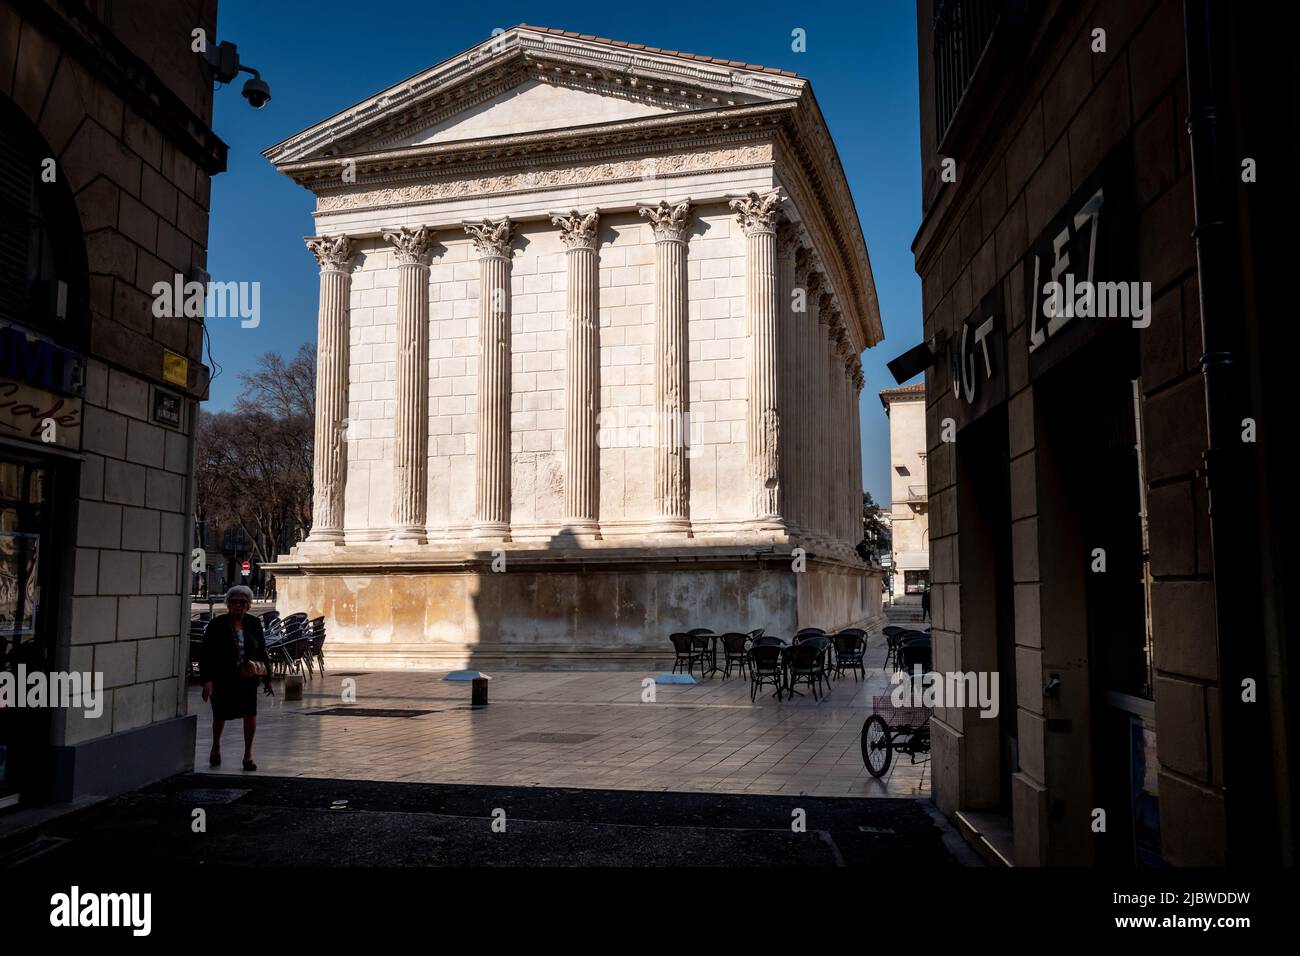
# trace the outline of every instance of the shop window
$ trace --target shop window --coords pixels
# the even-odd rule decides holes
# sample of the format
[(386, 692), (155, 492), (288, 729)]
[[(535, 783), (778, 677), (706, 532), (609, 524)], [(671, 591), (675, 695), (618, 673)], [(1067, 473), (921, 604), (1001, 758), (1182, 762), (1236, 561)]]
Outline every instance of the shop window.
[(905, 593), (910, 594), (921, 594), (925, 592), (929, 585), (929, 570), (904, 570), (904, 579)]

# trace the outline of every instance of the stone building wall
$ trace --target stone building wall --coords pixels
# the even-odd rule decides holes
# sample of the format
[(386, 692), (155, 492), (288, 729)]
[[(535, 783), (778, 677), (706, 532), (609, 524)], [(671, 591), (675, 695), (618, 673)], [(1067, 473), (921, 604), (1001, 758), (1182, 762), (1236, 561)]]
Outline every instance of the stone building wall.
[[(216, 3), (196, 11), (178, 6), (96, 3), (72, 5), (0, 1), (0, 98), (9, 98), (35, 126), (56, 163), (56, 181), (36, 188), (71, 190), (88, 266), (88, 314), (72, 313), (68, 324), (86, 327), (82, 439), (72, 458), (48, 458), (41, 463), (56, 472), (54, 502), (67, 538), (46, 544), (40, 560), (61, 564), (52, 593), (41, 594), (40, 615), (56, 623), (50, 664), (54, 669), (101, 672), (105, 685), (104, 715), (88, 719), (79, 708), (52, 711), (45, 798), (113, 794), (193, 766), (194, 717), (186, 715), (188, 577), (183, 571), (191, 543), (193, 428), (199, 400), (206, 394), (208, 371), (202, 364), (203, 318), (154, 316), (155, 282), (204, 278), (211, 176), (225, 169), (226, 146), (211, 131), (212, 77), (190, 46), (196, 26), (215, 39)], [(152, 412), (160, 390), (180, 399), (180, 425), (161, 423)], [(47, 223), (64, 243), (78, 224)], [(180, 376), (163, 377), (167, 359)]]
[[(744, 520), (749, 504), (742, 487), (746, 460), (746, 338), (744, 314), (744, 239), (731, 211), (718, 204), (699, 210), (697, 229), (687, 249), (692, 520), (703, 523)], [(606, 534), (631, 533), (654, 518), (653, 463), (649, 428), (653, 422), (654, 238), (648, 222), (633, 214), (613, 214), (602, 220), (599, 248), (601, 469), (599, 514)], [(563, 526), (563, 481), (566, 264), (557, 229), (533, 222), (519, 227), (521, 251), (511, 261), (511, 358), (512, 525), (519, 539), (549, 537)], [(432, 540), (463, 538), (473, 523), (477, 380), (479, 269), (470, 240), (461, 232), (439, 231), (431, 260), (429, 284), (429, 461), (427, 526)], [(368, 541), (390, 529), (396, 341), (397, 265), (388, 243), (364, 243), (351, 279), (348, 452), (346, 519), (350, 540)]]
[[(1205, 445), (1205, 399), (1197, 362), (1201, 352), (1184, 75), (1182, 5), (1173, 0), (1088, 2), (1043, 4), (1019, 55), (1035, 67), (1003, 101), (1010, 105), (979, 150), (960, 154), (956, 185), (941, 184), (933, 109), (932, 3), (918, 3), (926, 219), (914, 247), (923, 284), (925, 335), (954, 334), (989, 292), (1001, 292), (1006, 326), (1006, 410), (1014, 578), (1014, 630), (1019, 763), (1012, 781), (1013, 861), (1021, 864), (1092, 862), (1096, 848), (1087, 819), (1094, 806), (1088, 649), (1075, 577), (1059, 556), (1087, 542), (1060, 538), (1057, 517), (1078, 504), (1061, 498), (1061, 476), (1044, 436), (1069, 440), (1043, 416), (1040, 388), (1029, 381), (1025, 251), (1113, 149), (1132, 144), (1131, 210), (1136, 272), (1126, 278), (1151, 282), (1154, 303), (1150, 327), (1139, 332), (1145, 481), (1148, 506), (1162, 853), (1167, 862), (1188, 865), (1222, 863), (1224, 810), (1217, 701), (1216, 643), (1205, 487), (1195, 476)], [(964, 502), (956, 444), (940, 439), (943, 420), (962, 416), (946, 365), (927, 374), (935, 661), (941, 671), (995, 666), (986, 635), (973, 633), (967, 617), (979, 614), (979, 557), (963, 548), (962, 536), (979, 525), (974, 502)], [(949, 814), (998, 804), (997, 741), (972, 710), (937, 711), (933, 729), (936, 803)], [(1054, 673), (1064, 678), (1058, 697), (1044, 697), (1043, 688)], [(1092, 52), (1093, 29), (1106, 31), (1106, 52)]]

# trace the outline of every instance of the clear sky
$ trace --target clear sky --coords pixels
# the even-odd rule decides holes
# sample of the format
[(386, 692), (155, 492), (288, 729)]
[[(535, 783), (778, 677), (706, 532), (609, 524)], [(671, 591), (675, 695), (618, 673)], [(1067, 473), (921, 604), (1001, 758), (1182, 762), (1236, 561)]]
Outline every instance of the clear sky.
[[(304, 342), (315, 342), (319, 271), (301, 238), (312, 233), (311, 193), (274, 171), (261, 150), (492, 35), (492, 30), (527, 23), (792, 70), (810, 79), (847, 173), (871, 259), (886, 339), (863, 355), (862, 436), (865, 486), (880, 503), (889, 501), (888, 423), (876, 393), (895, 384), (884, 363), (921, 340), (920, 284), (909, 248), (921, 218), (915, 5), (907, 0), (873, 0), (856, 4), (713, 1), (709, 3), (549, 2), (451, 2), (324, 0), (220, 0), (217, 38), (237, 43), (242, 62), (259, 70), (274, 98), (261, 110), (252, 110), (239, 93), (246, 74), (216, 93), (214, 127), (230, 147), (227, 172), (213, 179), (209, 267), (213, 281), (259, 281), (261, 321), (257, 328), (242, 328), (235, 318), (210, 319), (213, 358), (221, 369), (211, 388), (208, 410), (228, 410), (240, 393), (237, 376), (268, 350), (290, 354)], [(795, 29), (806, 31), (806, 52), (791, 49)]]

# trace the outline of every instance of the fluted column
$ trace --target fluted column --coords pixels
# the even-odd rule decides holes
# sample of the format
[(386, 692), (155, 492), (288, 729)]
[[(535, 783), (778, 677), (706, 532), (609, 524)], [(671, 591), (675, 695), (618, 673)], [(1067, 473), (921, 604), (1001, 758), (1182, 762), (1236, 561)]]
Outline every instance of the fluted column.
[(801, 419), (800, 478), (802, 516), (800, 523), (806, 537), (815, 538), (818, 528), (816, 508), (819, 492), (817, 484), (816, 453), (818, 413), (816, 403), (818, 398), (817, 371), (814, 361), (821, 297), (821, 275), (811, 267), (811, 258), (806, 283), (806, 312), (800, 324), (800, 374), (801, 394), (798, 413)]
[(842, 362), (843, 336), (841, 317), (837, 313), (830, 330), (827, 377), (829, 394), (828, 437), (827, 444), (828, 466), (828, 520), (829, 538), (837, 545), (842, 541), (843, 493), (844, 485), (842, 469), (843, 438), (846, 425), (844, 418)]
[(761, 195), (754, 192), (730, 202), (746, 238), (746, 313), (750, 341), (747, 388), (748, 471), (753, 524), (757, 530), (779, 530), (783, 528), (780, 462), (781, 411), (778, 401), (779, 306), (776, 257), (777, 251), (776, 225), (781, 212), (779, 190), (773, 190)]
[(305, 241), (320, 266), (315, 424), (313, 454), (313, 525), (307, 541), (314, 543), (342, 543), (344, 536), (344, 511), (346, 472), (344, 424), (347, 414), (350, 273), (351, 243), (347, 236), (308, 237)]
[(834, 316), (833, 297), (828, 293), (823, 293), (819, 309), (815, 356), (815, 371), (817, 378), (817, 437), (815, 458), (817, 471), (816, 488), (817, 514), (817, 533), (827, 545), (833, 538), (830, 518), (833, 508), (830, 474), (831, 468), (829, 453), (830, 425), (830, 391), (831, 349), (830, 326)]
[(425, 259), (433, 243), (432, 235), (424, 226), (413, 228), (406, 227), (383, 231), (383, 238), (392, 245), (398, 265), (397, 342), (396, 350), (392, 522), (390, 537), (394, 540), (421, 542), (426, 540), (428, 417), (428, 287), (429, 269)]
[(864, 383), (860, 358), (855, 355), (849, 365), (850, 398), (852, 413), (852, 439), (850, 444), (851, 460), (851, 484), (853, 521), (851, 542), (854, 547), (863, 540), (862, 513), (862, 498), (863, 492), (861, 446), (861, 410), (860, 405), (861, 393)]
[(853, 532), (854, 544), (862, 540), (863, 533), (862, 528), (862, 386), (866, 384), (866, 379), (862, 374), (862, 359), (855, 355), (853, 359), (853, 521)]
[(799, 527), (798, 514), (799, 491), (797, 450), (799, 425), (797, 385), (798, 381), (797, 324), (804, 316), (794, 311), (794, 292), (801, 284), (796, 261), (800, 243), (796, 227), (787, 223), (778, 228), (777, 247), (778, 322), (780, 327), (779, 370), (780, 383), (778, 401), (781, 412), (781, 452), (782, 512), (788, 530), (793, 532)]
[(664, 200), (655, 207), (640, 207), (639, 214), (650, 219), (655, 237), (655, 360), (654, 375), (656, 430), (657, 435), (654, 466), (655, 495), (658, 515), (655, 531), (669, 534), (690, 534), (689, 507), (689, 478), (687, 448), (688, 355), (686, 242), (690, 216), (690, 204), (688, 200), (671, 206)]
[(478, 333), (479, 347), (477, 379), (477, 439), (474, 537), (509, 540), (510, 533), (511, 455), (510, 424), (511, 381), (510, 304), (510, 246), (512, 235), (512, 221), (506, 218), (495, 222), (485, 220), (480, 224), (465, 224), (466, 231), (472, 238), (480, 263), (480, 316)]
[(577, 536), (600, 537), (598, 527), (599, 487), (599, 453), (597, 445), (597, 420), (599, 360), (599, 276), (597, 252), (598, 211), (583, 215), (575, 210), (567, 216), (553, 216), (552, 223), (561, 227), (561, 238), (567, 248), (567, 268), (564, 497), (566, 530)]

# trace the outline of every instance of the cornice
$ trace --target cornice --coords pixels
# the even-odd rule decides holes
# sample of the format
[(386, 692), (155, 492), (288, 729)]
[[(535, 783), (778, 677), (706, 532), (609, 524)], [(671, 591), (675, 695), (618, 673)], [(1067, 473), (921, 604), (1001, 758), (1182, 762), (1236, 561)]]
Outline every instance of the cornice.
[(808, 84), (801, 78), (736, 68), (546, 34), (518, 26), (427, 69), (266, 149), (263, 154), (278, 166), (319, 155), (330, 146), (355, 148), (360, 142), (388, 143), (437, 123), (516, 84), (528, 76), (553, 82), (581, 83), (609, 95), (624, 95), (652, 101), (671, 109), (697, 109), (797, 98)]
[[(645, 144), (663, 142), (675, 144), (731, 141), (745, 136), (772, 135), (797, 107), (795, 100), (776, 103), (637, 119), (516, 135), (504, 135), (370, 152), (283, 164), (278, 169), (314, 192), (343, 191), (354, 187), (398, 181), (402, 177), (415, 178), (443, 168), (454, 168), (459, 173), (506, 167), (543, 158), (549, 163), (616, 155), (621, 146), (623, 153), (643, 155)], [(350, 168), (352, 182), (345, 183), (342, 174), (345, 158)]]

